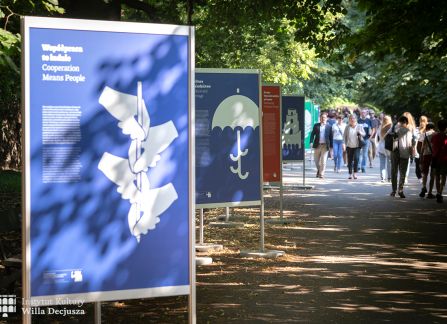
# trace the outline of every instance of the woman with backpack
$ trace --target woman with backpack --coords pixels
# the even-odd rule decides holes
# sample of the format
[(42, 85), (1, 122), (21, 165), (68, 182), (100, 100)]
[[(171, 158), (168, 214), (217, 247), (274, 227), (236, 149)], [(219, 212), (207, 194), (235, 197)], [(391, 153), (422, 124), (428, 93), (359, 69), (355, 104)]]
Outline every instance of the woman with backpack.
[[(405, 198), (403, 190), (406, 178), (407, 170), (408, 170), (410, 157), (414, 156), (415, 148), (416, 143), (413, 136), (413, 132), (408, 125), (408, 118), (403, 115), (398, 120), (398, 124), (390, 129), (390, 133), (392, 132), (395, 139), (393, 146), (393, 150), (391, 153), (391, 173), (392, 191), (390, 196), (394, 197), (397, 193), (401, 198)], [(399, 174), (399, 183), (397, 183), (398, 172)]]
[(390, 116), (386, 115), (382, 118), (382, 123), (378, 132), (379, 143), (378, 144), (378, 148), (380, 164), (380, 169), (381, 183), (386, 181), (391, 182), (391, 150), (387, 150), (385, 147), (385, 137), (387, 133), (392, 127), (392, 120)]

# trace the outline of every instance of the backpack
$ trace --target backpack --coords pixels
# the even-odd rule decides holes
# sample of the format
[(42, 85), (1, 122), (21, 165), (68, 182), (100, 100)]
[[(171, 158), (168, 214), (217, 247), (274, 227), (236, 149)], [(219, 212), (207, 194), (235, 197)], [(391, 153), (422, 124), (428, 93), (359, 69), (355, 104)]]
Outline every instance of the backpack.
[(395, 125), (393, 125), (391, 132), (387, 134), (386, 135), (384, 139), (385, 149), (389, 151), (393, 151), (393, 145), (395, 138), (394, 133), (394, 129)]

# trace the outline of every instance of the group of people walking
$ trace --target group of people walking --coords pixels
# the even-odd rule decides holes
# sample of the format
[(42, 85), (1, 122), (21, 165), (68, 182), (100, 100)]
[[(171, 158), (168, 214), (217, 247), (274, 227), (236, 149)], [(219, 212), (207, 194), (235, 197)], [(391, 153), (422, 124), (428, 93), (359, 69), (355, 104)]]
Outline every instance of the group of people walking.
[[(349, 173), (348, 179), (357, 179), (359, 171), (365, 173), (368, 160), (370, 168), (374, 159), (378, 154), (380, 162), (380, 181), (385, 182), (390, 182), (392, 189), (390, 195), (405, 198), (404, 187), (408, 180), (410, 160), (415, 162), (416, 177), (423, 183), (419, 197), (436, 198), (437, 202), (443, 202), (443, 191), (446, 182), (447, 166), (447, 120), (438, 120), (437, 127), (425, 116), (420, 116), (418, 128), (413, 117), (409, 112), (405, 112), (395, 120), (382, 112), (377, 119), (374, 112), (363, 108), (359, 114), (354, 113), (344, 116), (324, 112), (320, 114), (320, 122), (314, 125), (310, 137), (313, 149), (318, 178), (324, 178), (327, 164), (328, 156), (334, 157), (334, 172), (340, 172), (342, 163), (347, 166)], [(436, 196), (432, 191), (436, 184)]]

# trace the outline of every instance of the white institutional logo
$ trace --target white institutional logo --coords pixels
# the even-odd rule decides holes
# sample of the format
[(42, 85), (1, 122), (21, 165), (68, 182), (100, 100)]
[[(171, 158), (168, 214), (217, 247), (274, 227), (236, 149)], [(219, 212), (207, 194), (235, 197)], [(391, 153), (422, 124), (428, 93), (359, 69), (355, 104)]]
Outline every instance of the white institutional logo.
[[(259, 112), (258, 107), (250, 98), (237, 94), (239, 95), (234, 95), (227, 98), (220, 103), (215, 112), (212, 121), (212, 130), (216, 127), (223, 129), (226, 127), (230, 127), (234, 130), (238, 125), (243, 130), (247, 127), (251, 127), (255, 130), (259, 125)], [(241, 160), (243, 156), (247, 155), (249, 149), (241, 150), (240, 130), (238, 128), (237, 133), (237, 155), (229, 154), (232, 161), (237, 162), (237, 167), (231, 166), (230, 167), (231, 172), (237, 174), (240, 179), (244, 180), (249, 176), (249, 172), (242, 173), (242, 164)], [(237, 89), (237, 93), (239, 93), (239, 89)]]
[(0, 295), (0, 311), (1, 317), (6, 318), (10, 315), (8, 314), (16, 313), (16, 295)]
[(73, 270), (75, 271), (71, 271), (71, 277), (74, 281), (75, 282), (82, 282), (83, 280), (82, 270)]
[(299, 128), (299, 122), (297, 112), (295, 109), (288, 109), (286, 120), (284, 124), (283, 133), (283, 138), (282, 145), (297, 145), (300, 149), (302, 148), (301, 143), (301, 131)]
[(140, 236), (155, 228), (161, 214), (168, 209), (178, 196), (173, 184), (169, 183), (159, 188), (151, 188), (147, 172), (149, 167), (153, 169), (161, 158), (159, 154), (167, 148), (178, 135), (173, 121), (151, 127), (149, 114), (142, 96), (142, 83), (138, 81), (137, 96), (127, 94), (119, 92), (106, 86), (99, 99), (99, 103), (115, 118), (119, 121), (118, 125), (122, 130), (123, 134), (129, 135), (132, 141), (128, 151), (128, 159), (105, 152), (98, 165), (98, 169), (102, 171), (106, 177), (118, 186), (117, 190), (123, 199), (128, 199), (131, 205), (128, 214), (128, 223), (131, 234), (140, 242)]

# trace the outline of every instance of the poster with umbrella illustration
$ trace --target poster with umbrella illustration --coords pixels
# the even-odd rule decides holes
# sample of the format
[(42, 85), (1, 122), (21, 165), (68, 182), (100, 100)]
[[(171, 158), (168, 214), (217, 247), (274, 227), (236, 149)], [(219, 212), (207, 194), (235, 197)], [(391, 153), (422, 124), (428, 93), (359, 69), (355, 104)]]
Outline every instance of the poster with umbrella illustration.
[(196, 76), (196, 203), (198, 208), (260, 205), (261, 197), (260, 189), (261, 151), (260, 147), (259, 102), (260, 76), (257, 70), (232, 70), (196, 69)]

